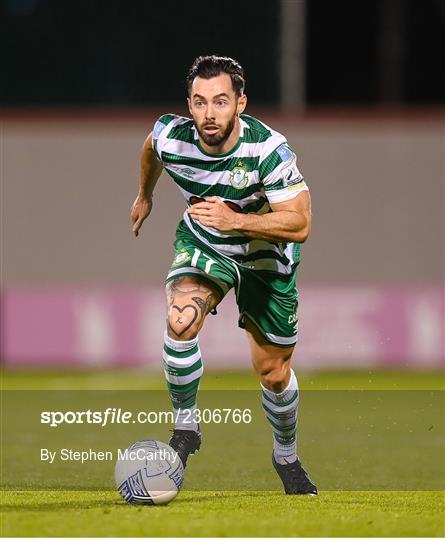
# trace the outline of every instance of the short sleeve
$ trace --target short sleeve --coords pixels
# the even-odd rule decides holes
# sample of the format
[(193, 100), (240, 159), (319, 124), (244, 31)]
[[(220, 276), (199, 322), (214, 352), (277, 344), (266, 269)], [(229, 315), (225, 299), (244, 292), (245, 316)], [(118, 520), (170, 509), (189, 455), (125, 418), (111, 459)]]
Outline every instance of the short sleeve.
[(164, 136), (167, 130), (167, 126), (178, 116), (171, 114), (165, 114), (158, 118), (154, 125), (152, 132), (153, 148), (160, 162), (162, 162), (161, 156), (162, 154), (162, 148), (164, 141), (165, 137)]
[(297, 166), (297, 158), (295, 154), (286, 142), (285, 142), (272, 151), (260, 164), (259, 170), (260, 174), (260, 179), (263, 183), (267, 198), (271, 203), (278, 202), (282, 202), (293, 198), (303, 191), (309, 191), (304, 179)]

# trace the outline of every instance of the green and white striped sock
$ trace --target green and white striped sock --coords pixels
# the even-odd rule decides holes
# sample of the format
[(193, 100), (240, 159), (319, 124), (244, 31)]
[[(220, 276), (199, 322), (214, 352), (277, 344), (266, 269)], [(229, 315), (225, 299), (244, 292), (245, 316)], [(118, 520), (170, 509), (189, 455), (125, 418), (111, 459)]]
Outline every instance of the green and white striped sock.
[(192, 340), (186, 341), (178, 341), (170, 338), (165, 331), (164, 338), (164, 347), (163, 351), (164, 369), (166, 380), (176, 419), (175, 426), (176, 429), (181, 429), (198, 431), (198, 426), (194, 419), (194, 411), (196, 408), (196, 400), (201, 376), (203, 372), (203, 367), (199, 345), (199, 340), (198, 336)]
[(262, 386), (262, 398), (263, 408), (268, 419), (272, 427), (273, 435), (275, 460), (280, 464), (284, 464), (293, 462), (297, 460), (296, 447), (297, 408), (298, 402), (298, 383), (294, 372), (292, 369), (289, 383), (285, 390), (279, 393), (275, 393)]

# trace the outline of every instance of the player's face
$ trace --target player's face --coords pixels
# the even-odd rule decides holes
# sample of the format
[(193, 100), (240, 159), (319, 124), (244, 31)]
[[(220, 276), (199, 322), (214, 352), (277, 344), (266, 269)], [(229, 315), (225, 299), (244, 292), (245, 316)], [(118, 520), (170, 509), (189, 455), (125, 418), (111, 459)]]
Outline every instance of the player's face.
[(246, 101), (246, 96), (237, 97), (233, 89), (231, 79), (229, 75), (225, 73), (210, 79), (195, 78), (192, 84), (189, 99), (188, 97), (189, 109), (199, 135), (206, 145), (211, 146), (222, 146), (232, 133), (235, 126), (237, 115), (244, 110)]

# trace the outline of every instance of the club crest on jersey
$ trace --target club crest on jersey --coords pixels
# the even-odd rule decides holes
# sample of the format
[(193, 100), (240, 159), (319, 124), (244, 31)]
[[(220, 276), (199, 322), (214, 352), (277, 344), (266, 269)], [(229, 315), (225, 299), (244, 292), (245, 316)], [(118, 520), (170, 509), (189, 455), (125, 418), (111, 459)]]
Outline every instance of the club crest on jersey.
[(233, 168), (229, 175), (230, 182), (233, 187), (237, 189), (243, 189), (247, 184), (249, 180), (249, 177), (242, 161), (243, 160), (239, 160), (236, 167)]
[(189, 254), (187, 250), (184, 249), (179, 252), (176, 255), (173, 262), (173, 265), (179, 265), (191, 259), (191, 255)]

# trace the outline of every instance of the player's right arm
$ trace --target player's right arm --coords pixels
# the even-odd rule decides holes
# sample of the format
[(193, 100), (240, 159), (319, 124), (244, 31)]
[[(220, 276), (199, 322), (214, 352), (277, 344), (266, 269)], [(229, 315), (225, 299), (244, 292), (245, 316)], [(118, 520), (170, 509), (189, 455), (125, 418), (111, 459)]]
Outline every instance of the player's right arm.
[(141, 150), (140, 167), (140, 181), (139, 192), (132, 206), (131, 211), (132, 230), (137, 238), (143, 222), (149, 215), (152, 209), (152, 198), (154, 189), (163, 167), (158, 158), (153, 147), (153, 136), (151, 132), (144, 142)]

